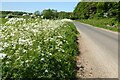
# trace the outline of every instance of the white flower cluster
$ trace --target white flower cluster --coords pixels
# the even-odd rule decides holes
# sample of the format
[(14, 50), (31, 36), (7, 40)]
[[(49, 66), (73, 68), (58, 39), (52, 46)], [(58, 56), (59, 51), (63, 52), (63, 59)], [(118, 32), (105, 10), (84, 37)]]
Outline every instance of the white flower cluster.
[(72, 20), (68, 19), (63, 19), (60, 21), (62, 21), (65, 22), (63, 21), (72, 22)]
[[(0, 52), (4, 52), (4, 53), (8, 54), (10, 53), (6, 53), (5, 49), (12, 48), (10, 49), (12, 52), (12, 49), (15, 50), (17, 49), (17, 53), (15, 54), (21, 54), (19, 53), (21, 50), (25, 53), (27, 53), (27, 50), (23, 48), (25, 47), (29, 48), (31, 50), (34, 48), (30, 48), (34, 46), (33, 43), (36, 42), (41, 43), (42, 46), (44, 44), (40, 41), (37, 41), (37, 38), (41, 36), (38, 35), (42, 34), (44, 37), (43, 41), (47, 43), (49, 43), (49, 41), (55, 41), (56, 45), (57, 44), (55, 48), (56, 49), (59, 51), (65, 52), (64, 51), (62, 48), (62, 44), (63, 44), (61, 40), (60, 39), (64, 37), (61, 35), (51, 38), (52, 37), (46, 36), (48, 35), (52, 32), (51, 31), (55, 30), (55, 29), (60, 27), (64, 25), (65, 23), (63, 21), (59, 20), (50, 20), (35, 18), (37, 19), (28, 18), (30, 19), (18, 18), (10, 18), (6, 23), (0, 26)], [(39, 45), (37, 50), (40, 52), (42, 52), (41, 49), (41, 45), (40, 47)], [(50, 55), (52, 55), (51, 53), (50, 51)], [(24, 47), (19, 47), (22, 46)], [(35, 49), (34, 51), (36, 51)], [(41, 60), (43, 60), (42, 58)], [(43, 53), (44, 55), (44, 52)]]
[(10, 18), (9, 21), (6, 22), (6, 24), (17, 24), (15, 23), (21, 21), (25, 21), (25, 19), (23, 18)]
[(3, 59), (6, 55), (7, 54), (0, 53), (0, 59)]
[[(76, 45), (74, 41), (75, 39), (76, 34), (74, 30), (73, 32), (74, 27), (66, 22), (71, 20), (53, 20), (43, 19), (36, 17), (30, 17), (26, 19), (25, 17), (22, 18), (8, 18), (6, 23), (0, 25), (0, 57), (2, 60), (2, 70), (3, 74), (2, 75), (3, 79), (5, 79), (10, 77), (14, 78), (29, 77), (33, 77), (46, 79), (47, 78), (52, 79), (53, 75), (54, 76), (64, 77), (62, 78), (65, 79), (66, 75), (70, 76), (69, 74), (73, 73), (74, 69), (72, 69), (75, 62), (74, 59), (76, 53)], [(63, 66), (65, 65), (66, 67)], [(62, 74), (64, 73), (65, 75)], [(7, 68), (7, 72), (6, 70)], [(57, 70), (57, 74), (56, 72)], [(12, 76), (11, 74), (12, 72)]]

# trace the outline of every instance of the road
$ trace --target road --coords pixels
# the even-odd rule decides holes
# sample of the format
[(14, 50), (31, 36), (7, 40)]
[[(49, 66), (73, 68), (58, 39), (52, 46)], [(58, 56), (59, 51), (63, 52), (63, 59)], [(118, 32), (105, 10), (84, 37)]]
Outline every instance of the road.
[[(118, 78), (118, 33), (113, 32), (99, 28), (88, 25), (82, 23), (76, 22), (74, 22), (75, 25), (77, 29), (80, 33), (80, 38), (79, 42), (80, 50), (80, 54), (82, 65), (84, 65), (86, 69), (83, 77), (92, 78)], [(92, 75), (89, 75), (89, 72), (92, 72)]]

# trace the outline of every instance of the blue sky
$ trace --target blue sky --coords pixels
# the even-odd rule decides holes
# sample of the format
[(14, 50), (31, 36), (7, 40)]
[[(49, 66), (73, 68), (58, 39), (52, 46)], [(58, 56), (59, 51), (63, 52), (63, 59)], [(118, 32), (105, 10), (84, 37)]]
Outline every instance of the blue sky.
[(2, 10), (7, 11), (5, 10), (10, 11), (20, 11), (31, 12), (35, 12), (37, 10), (41, 11), (40, 12), (45, 9), (50, 9), (48, 8), (53, 9), (54, 9), (58, 11), (64, 11), (69, 12), (73, 11), (78, 2), (2, 2)]

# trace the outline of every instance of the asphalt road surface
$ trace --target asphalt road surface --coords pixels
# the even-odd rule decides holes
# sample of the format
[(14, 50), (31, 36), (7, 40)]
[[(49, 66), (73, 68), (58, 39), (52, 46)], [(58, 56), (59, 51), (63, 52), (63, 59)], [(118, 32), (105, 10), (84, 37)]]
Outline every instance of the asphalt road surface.
[[(85, 72), (86, 77), (99, 78), (99, 77), (102, 78), (118, 78), (118, 41), (119, 43), (118, 38), (118, 33), (95, 27), (85, 24), (78, 22), (74, 22), (75, 25), (77, 29), (80, 33), (81, 38), (80, 45), (81, 56), (84, 60), (85, 61), (81, 60), (83, 62), (83, 66), (87, 61), (86, 70), (86, 74)], [(92, 74), (94, 75), (90, 76), (89, 77), (89, 72), (91, 67), (92, 69)]]

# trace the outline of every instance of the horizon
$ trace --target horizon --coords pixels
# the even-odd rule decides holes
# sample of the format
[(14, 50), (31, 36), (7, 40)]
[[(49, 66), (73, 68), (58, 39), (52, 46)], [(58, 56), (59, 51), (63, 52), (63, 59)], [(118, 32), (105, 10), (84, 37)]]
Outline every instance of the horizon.
[(73, 11), (75, 8), (78, 2), (0, 2), (1, 5), (2, 3), (2, 6), (0, 6), (0, 11), (14, 11), (23, 12), (34, 13), (36, 11), (40, 11), (41, 12), (46, 9), (53, 9), (58, 11), (59, 12), (63, 11), (66, 12), (73, 12)]
[[(31, 13), (35, 13), (33, 12), (24, 11), (20, 11), (10, 10), (0, 10), (0, 12), (4, 11), (8, 12), (6, 11), (15, 12), (22, 12)], [(56, 11), (59, 12), (67, 12), (65, 11)], [(46, 10), (48, 9), (43, 9)], [(38, 11), (37, 9), (36, 11)], [(71, 10), (71, 12), (72, 12), (72, 11)]]

